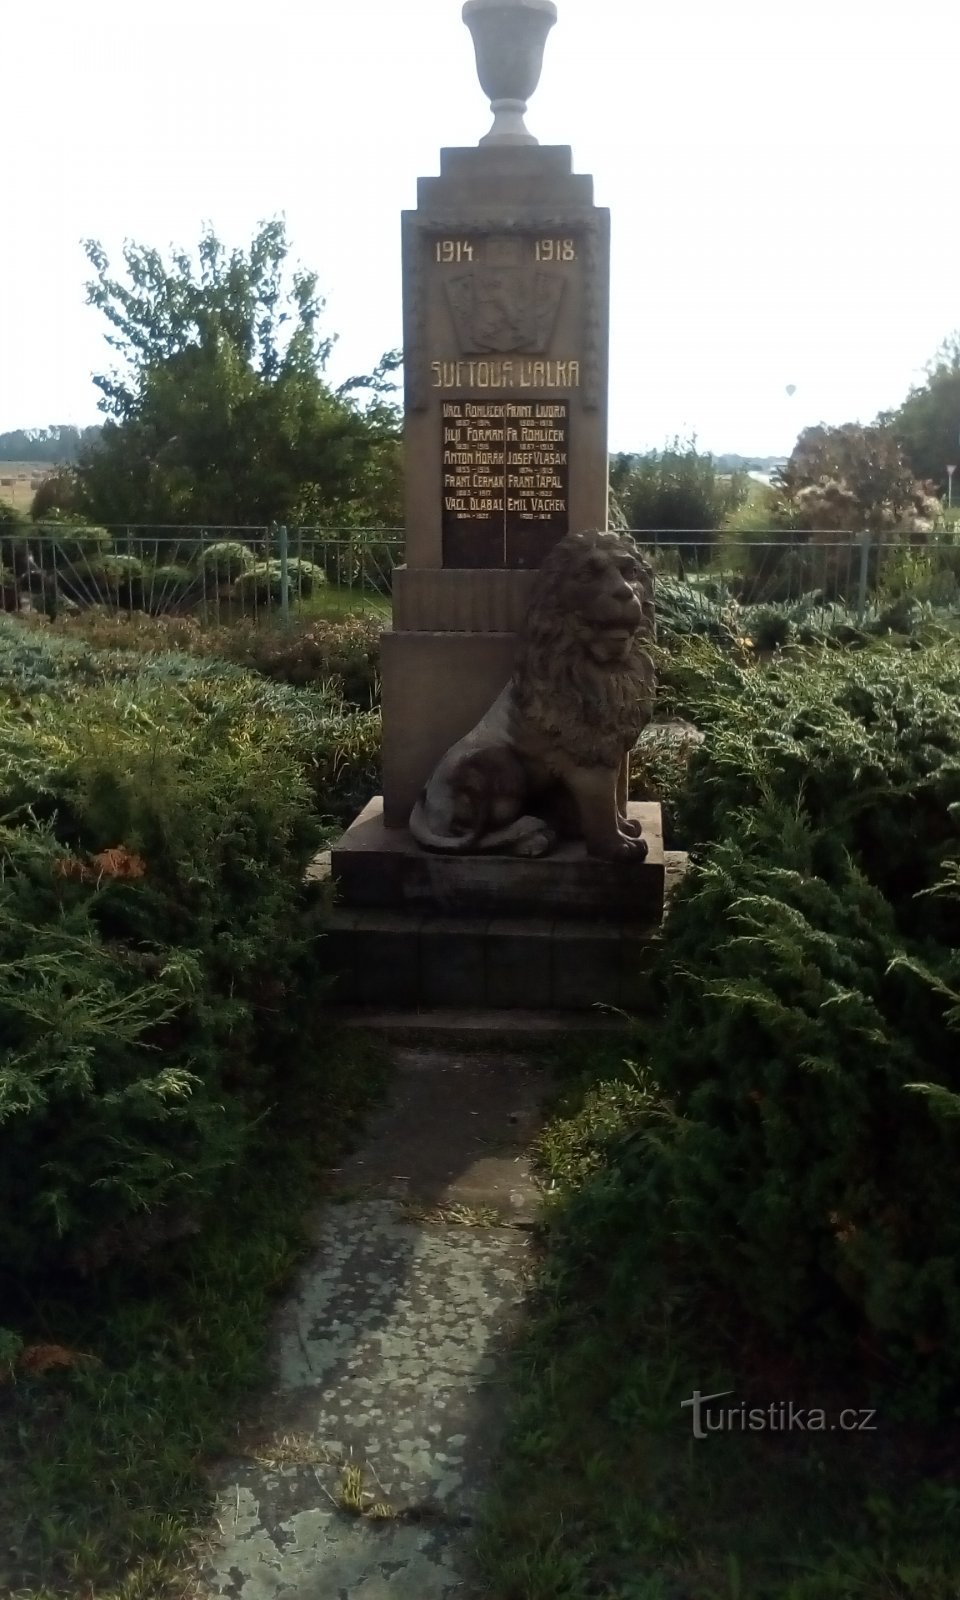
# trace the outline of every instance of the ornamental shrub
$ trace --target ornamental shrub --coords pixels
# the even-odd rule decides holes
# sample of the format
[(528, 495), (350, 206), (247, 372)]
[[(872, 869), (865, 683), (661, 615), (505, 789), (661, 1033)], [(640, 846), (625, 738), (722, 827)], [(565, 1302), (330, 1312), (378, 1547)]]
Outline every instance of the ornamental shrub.
[(704, 646), (666, 667), (665, 699), (707, 733), (707, 741), (691, 760), (689, 780), (676, 808), (678, 836), (688, 848), (706, 846), (735, 832), (739, 816), (771, 801), (829, 831), (847, 848), (865, 877), (886, 896), (901, 933), (933, 937), (947, 944), (960, 943), (960, 918), (953, 902), (917, 900), (918, 894), (940, 882), (947, 862), (960, 850), (960, 649), (949, 641), (915, 651), (896, 645), (871, 645), (854, 653), (822, 650), (760, 668), (742, 665)]
[(620, 1177), (635, 1215), (620, 1222), (648, 1247), (652, 1226), (691, 1264), (702, 1282), (722, 1290), (751, 1321), (766, 1322), (796, 1355), (863, 1364), (893, 1384), (906, 1411), (928, 1410), (939, 1398), (960, 1396), (960, 1214), (952, 1200), (960, 1161), (960, 1057), (949, 1031), (960, 1016), (958, 952), (942, 950), (926, 969), (907, 959), (891, 907), (853, 863), (834, 832), (812, 829), (787, 808), (762, 806), (739, 819), (738, 835), (717, 845), (680, 891), (669, 919), (661, 972), (665, 1010), (651, 1042), (651, 1062), (673, 1120), (622, 1150)]
[(385, 623), (380, 617), (356, 616), (336, 621), (323, 619), (307, 622), (296, 619), (284, 630), (236, 625), (218, 635), (222, 653), (270, 678), (296, 685), (327, 683), (348, 703), (366, 709), (379, 701), (380, 637)]
[(232, 583), (243, 574), (252, 570), (256, 564), (256, 557), (248, 546), (239, 541), (220, 541), (204, 547), (197, 561), (197, 569), (207, 579), (217, 584)]
[[(249, 604), (279, 603), (282, 597), (282, 563), (278, 560), (257, 563), (238, 577), (232, 586), (233, 597)], [(298, 596), (309, 597), (316, 588), (327, 582), (323, 567), (304, 559), (293, 557), (287, 563), (290, 598), (294, 599)]]
[(180, 658), (185, 669), (174, 683), (169, 659), (155, 655), (136, 673), (131, 660), (7, 621), (0, 631), (0, 923), (0, 1268), (19, 1273), (50, 1265), (95, 1263), (170, 1208), (200, 1215), (226, 1167), (241, 1158), (276, 1087), (286, 1048), (304, 1048), (323, 982), (317, 955), (318, 910), (303, 887), (303, 871), (323, 834), (307, 775), (309, 736), (324, 721), (319, 699), (262, 683), (233, 666)]

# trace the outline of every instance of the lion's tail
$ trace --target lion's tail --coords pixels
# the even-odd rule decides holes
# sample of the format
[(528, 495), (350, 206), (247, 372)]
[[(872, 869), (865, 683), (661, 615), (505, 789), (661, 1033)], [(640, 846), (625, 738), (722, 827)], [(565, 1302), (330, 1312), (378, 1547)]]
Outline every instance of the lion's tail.
[(438, 833), (431, 825), (428, 819), (424, 795), (421, 795), (414, 807), (409, 820), (409, 829), (417, 843), (426, 849), (448, 853), (468, 853), (475, 850), (483, 834), (483, 826), (475, 827), (466, 833), (442, 835)]

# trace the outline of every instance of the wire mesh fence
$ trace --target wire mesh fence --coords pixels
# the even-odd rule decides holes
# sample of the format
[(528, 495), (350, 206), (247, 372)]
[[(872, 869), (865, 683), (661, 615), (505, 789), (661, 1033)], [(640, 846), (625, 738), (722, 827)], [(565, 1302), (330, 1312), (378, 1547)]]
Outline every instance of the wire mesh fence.
[[(404, 561), (404, 536), (401, 530), (382, 528), (254, 527), (100, 527), (58, 524), (0, 530), (0, 600), (5, 611), (41, 611), (51, 616), (90, 608), (194, 616), (205, 627), (235, 622), (276, 622), (369, 611), (388, 617), (394, 569)], [(737, 539), (701, 531), (643, 531), (632, 535), (653, 560), (664, 602), (681, 603), (693, 615), (699, 608), (776, 606), (824, 622), (842, 613), (860, 620), (907, 597), (949, 620), (960, 620), (960, 547), (939, 536), (921, 542), (857, 533), (801, 533), (772, 530)]]

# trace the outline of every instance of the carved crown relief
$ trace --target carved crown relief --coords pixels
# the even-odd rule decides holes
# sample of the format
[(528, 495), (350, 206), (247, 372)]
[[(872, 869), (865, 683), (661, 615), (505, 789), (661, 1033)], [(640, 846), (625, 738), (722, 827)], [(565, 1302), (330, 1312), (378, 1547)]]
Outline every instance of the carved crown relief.
[(447, 295), (461, 353), (470, 354), (521, 352), (536, 354), (546, 351), (553, 336), (564, 287), (563, 279), (556, 274), (537, 270), (535, 266), (524, 265), (517, 239), (491, 238), (486, 243), (483, 261), (452, 276), (447, 282)]

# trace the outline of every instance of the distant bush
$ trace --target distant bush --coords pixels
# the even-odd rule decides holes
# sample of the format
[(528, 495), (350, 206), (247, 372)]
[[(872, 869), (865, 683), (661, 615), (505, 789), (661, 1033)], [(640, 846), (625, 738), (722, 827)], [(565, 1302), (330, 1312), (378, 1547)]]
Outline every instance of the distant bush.
[(31, 547), (38, 562), (45, 570), (53, 565), (55, 552), (56, 567), (63, 568), (76, 564), (81, 570), (86, 565), (104, 560), (111, 550), (113, 541), (111, 532), (107, 528), (87, 523), (82, 518), (66, 513), (59, 515), (52, 513), (46, 518), (37, 521), (31, 535)]
[(204, 547), (197, 561), (197, 570), (206, 577), (219, 584), (231, 583), (256, 566), (256, 557), (248, 546), (238, 541), (221, 541)]
[(379, 701), (379, 662), (382, 619), (366, 617), (352, 617), (339, 620), (294, 621), (288, 629), (254, 628), (236, 625), (217, 636), (224, 654), (265, 675), (295, 685), (330, 682), (348, 703), (367, 709)]
[[(278, 559), (265, 562), (259, 562), (238, 577), (232, 587), (233, 596), (245, 602), (263, 604), (280, 601), (282, 597), (282, 565)], [(292, 557), (288, 563), (287, 570), (290, 596), (308, 596), (318, 587), (327, 581), (323, 568), (307, 560)]]
[(34, 494), (31, 505), (30, 514), (33, 521), (42, 523), (57, 517), (78, 515), (80, 503), (80, 488), (76, 474), (69, 468), (60, 468), (44, 478)]
[(725, 518), (745, 499), (748, 481), (740, 475), (731, 477), (718, 474), (712, 456), (698, 452), (694, 441), (675, 440), (660, 451), (614, 457), (611, 463), (611, 488), (618, 513), (627, 527), (636, 530), (696, 531), (708, 536), (720, 527)]
[(143, 589), (143, 609), (151, 613), (163, 614), (170, 609), (182, 604), (202, 592), (202, 579), (186, 565), (167, 562), (146, 571)]

